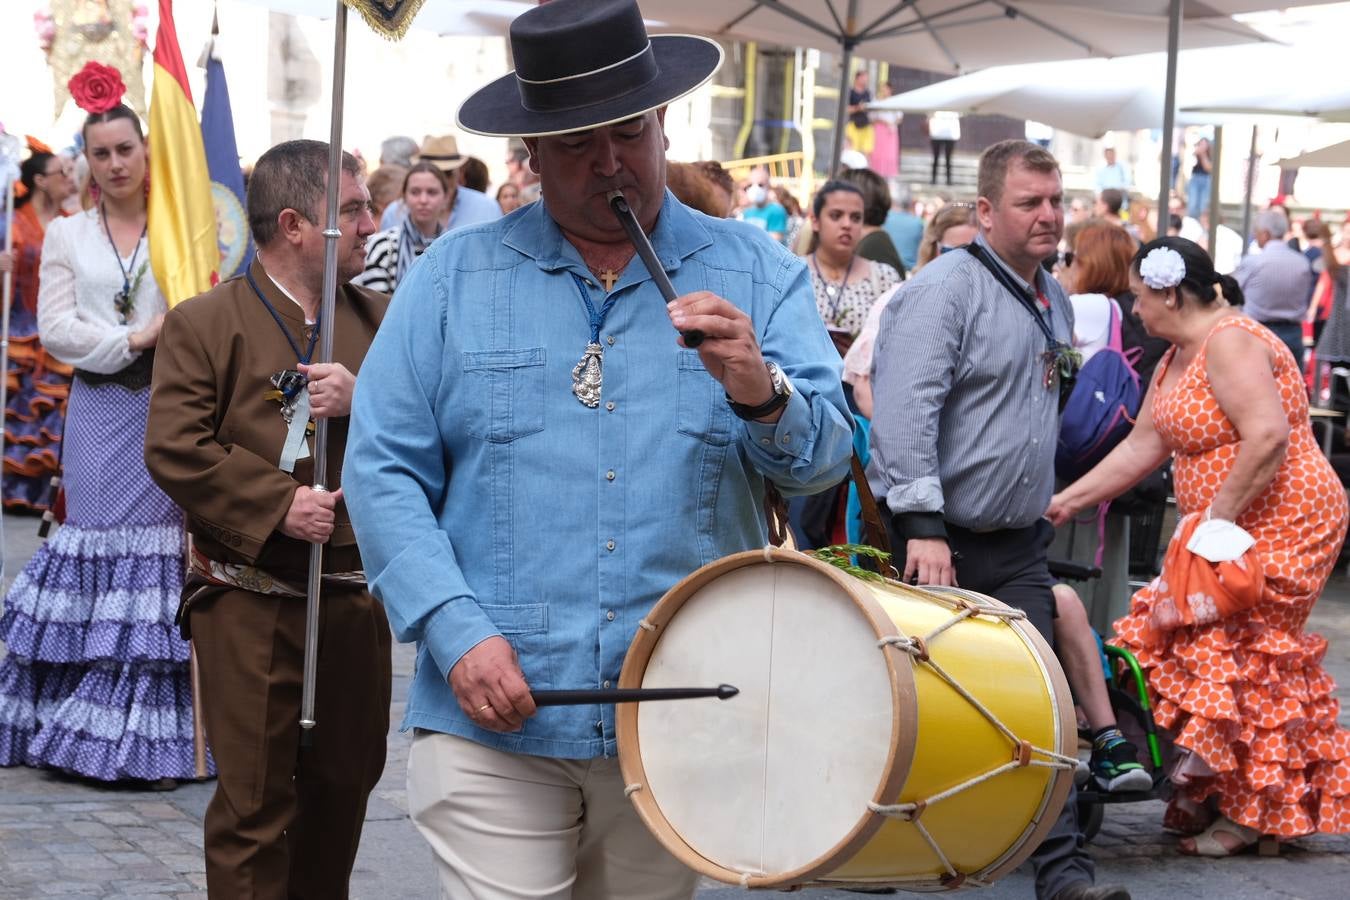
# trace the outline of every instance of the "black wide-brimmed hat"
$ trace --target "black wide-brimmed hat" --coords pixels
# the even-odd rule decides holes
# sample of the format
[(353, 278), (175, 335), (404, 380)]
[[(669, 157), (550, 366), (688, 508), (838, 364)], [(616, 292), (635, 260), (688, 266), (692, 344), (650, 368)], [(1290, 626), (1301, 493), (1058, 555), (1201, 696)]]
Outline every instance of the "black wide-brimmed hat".
[(683, 97), (708, 81), (722, 61), (722, 49), (708, 38), (686, 35), (648, 35), (635, 0), (553, 0), (519, 15), (510, 25), (510, 41), (516, 70), (478, 90), (459, 108), (457, 125), (465, 131), (491, 136), (534, 137), (586, 130), (631, 119)]

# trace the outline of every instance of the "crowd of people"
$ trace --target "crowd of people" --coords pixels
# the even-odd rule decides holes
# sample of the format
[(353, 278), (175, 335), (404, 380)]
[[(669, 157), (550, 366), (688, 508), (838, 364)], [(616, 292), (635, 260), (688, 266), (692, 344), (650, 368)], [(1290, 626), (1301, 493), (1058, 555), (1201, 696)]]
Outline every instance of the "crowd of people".
[[(1209, 535), (1210, 562), (1256, 561), (1260, 585), (1241, 601), (1177, 595), (1162, 577), (1121, 604), (1111, 639), (1135, 653), (1177, 757), (1166, 826), (1190, 833), (1180, 852), (1220, 858), (1265, 841), (1350, 830), (1350, 734), (1341, 729), (1321, 638), (1302, 631), (1346, 537), (1347, 494), (1311, 435), (1302, 325), (1324, 319), (1314, 350), (1320, 363), (1350, 362), (1349, 253), (1313, 218), (1293, 247), (1287, 211), (1272, 207), (1256, 219), (1256, 252), (1228, 275), (1178, 221), (1160, 236), (1109, 149), (1092, 209), (1075, 214), (1055, 158), (1039, 143), (1005, 140), (982, 152), (975, 200), (916, 204), (890, 172), (845, 165), (802, 202), (761, 168), (737, 180), (717, 162), (666, 163), (664, 107), (710, 79), (722, 52), (703, 38), (647, 34), (632, 0), (611, 0), (583, 18), (561, 0), (526, 12), (511, 26), (516, 73), (480, 89), (459, 112), (463, 129), (511, 139), (501, 186), (448, 135), (386, 140), (376, 167), (345, 153), (338, 193), (338, 294), (333, 324), (321, 318), (327, 145), (293, 140), (266, 151), (249, 172), (247, 209), (257, 255), (245, 273), (169, 310), (148, 263), (146, 143), (140, 120), (125, 104), (92, 106), (81, 133), (89, 189), (78, 191), (73, 161), (36, 145), (23, 165), (14, 254), (0, 260), (16, 277), (4, 490), (6, 506), (44, 508), (43, 480), (63, 470), (64, 523), (14, 580), (0, 618), (0, 761), (164, 788), (190, 778), (219, 777), (204, 823), (208, 887), (213, 896), (343, 895), (356, 854), (367, 799), (383, 769), (391, 692), (390, 635), (419, 645), (404, 726), (414, 729), (408, 775), (410, 815), (432, 849), (446, 896), (692, 897), (697, 879), (645, 829), (623, 793), (612, 705), (536, 708), (529, 689), (612, 686), (635, 628), (662, 593), (701, 565), (766, 542), (761, 503), (769, 480), (786, 495), (798, 547), (860, 542), (859, 496), (844, 479), (856, 450), (889, 525), (896, 574), (909, 583), (964, 586), (1015, 606), (1058, 652), (1093, 740), (1079, 780), (1105, 791), (1139, 790), (1153, 783), (1111, 710), (1095, 638), (1079, 595), (1049, 574), (1056, 528), (1172, 466), (1181, 533)], [(1143, 395), (1124, 439), (1070, 474), (1056, 463), (1062, 410), (1092, 359), (1116, 353)], [(1128, 900), (1126, 887), (1095, 885), (1072, 793), (1032, 860), (1042, 900)], [(309, 544), (325, 544), (316, 745), (298, 749)], [(620, 189), (679, 295), (667, 304), (608, 205), (607, 191)], [(850, 141), (877, 153), (866, 77), (851, 90)], [(313, 421), (328, 419), (328, 491), (313, 490)], [(614, 66), (548, 52), (555, 44), (601, 48)], [(597, 99), (581, 107), (536, 86), (562, 81)], [(321, 329), (335, 329), (332, 360), (313, 358)], [(637, 80), (627, 66), (667, 67), (669, 78)]]

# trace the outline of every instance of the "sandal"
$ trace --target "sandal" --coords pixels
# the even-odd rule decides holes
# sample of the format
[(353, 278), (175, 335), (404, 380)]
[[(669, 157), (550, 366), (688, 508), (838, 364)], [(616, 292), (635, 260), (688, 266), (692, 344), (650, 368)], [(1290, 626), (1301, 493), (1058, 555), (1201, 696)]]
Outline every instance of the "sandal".
[[(1208, 828), (1193, 837), (1185, 838), (1178, 842), (1178, 851), (1184, 855), (1211, 858), (1226, 858), (1241, 854), (1256, 846), (1261, 856), (1279, 856), (1279, 842), (1274, 836), (1262, 835), (1255, 829), (1238, 824), (1223, 816), (1219, 816)], [(1230, 840), (1237, 840), (1236, 844), (1226, 843), (1219, 839), (1218, 835), (1226, 835)]]

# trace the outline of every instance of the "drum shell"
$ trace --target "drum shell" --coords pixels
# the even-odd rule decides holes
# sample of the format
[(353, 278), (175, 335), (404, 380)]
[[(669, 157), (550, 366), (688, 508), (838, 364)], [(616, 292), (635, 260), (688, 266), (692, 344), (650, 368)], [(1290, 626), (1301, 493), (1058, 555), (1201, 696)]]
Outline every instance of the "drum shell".
[[(642, 759), (642, 707), (620, 705), (617, 716), (621, 767), (639, 814), (667, 848), (698, 872), (729, 883), (778, 888), (807, 884), (896, 884), (911, 890), (942, 889), (966, 882), (988, 883), (1011, 871), (1036, 849), (1062, 808), (1072, 780), (1069, 770), (1039, 765), (1017, 767), (927, 805), (917, 817), (961, 877), (954, 880), (915, 824), (868, 809), (925, 800), (1018, 757), (1022, 748), (990, 722), (990, 715), (1028, 744), (1070, 757), (1076, 749), (1071, 700), (1063, 674), (1047, 644), (1025, 620), (980, 615), (955, 621), (928, 643), (928, 663), (888, 640), (927, 634), (952, 620), (972, 601), (988, 610), (1008, 610), (995, 600), (959, 591), (922, 590), (895, 583), (869, 583), (797, 552), (769, 549), (730, 556), (700, 569), (674, 587), (653, 609), (629, 650), (619, 685), (641, 687), (664, 633), (691, 599), (695, 606), (725, 579), (772, 568), (777, 578), (785, 571), (823, 586), (821, 607), (849, 608), (865, 624), (870, 640), (856, 652), (881, 655), (890, 707), (860, 740), (885, 742), (876, 752), (885, 757), (869, 796), (857, 797), (857, 816), (828, 850), (789, 868), (768, 871), (727, 864), (695, 834), (683, 834), (662, 809), (662, 796)], [(935, 664), (972, 695), (973, 703), (936, 673)], [(1031, 754), (1035, 763), (1052, 762), (1043, 754)], [(773, 822), (772, 828), (792, 828), (792, 822)]]

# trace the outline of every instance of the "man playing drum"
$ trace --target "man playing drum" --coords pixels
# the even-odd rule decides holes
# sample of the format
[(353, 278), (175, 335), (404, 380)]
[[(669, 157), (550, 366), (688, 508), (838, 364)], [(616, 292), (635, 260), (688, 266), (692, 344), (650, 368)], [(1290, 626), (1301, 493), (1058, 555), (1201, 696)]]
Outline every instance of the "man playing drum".
[[(1053, 645), (1054, 600), (1046, 550), (1054, 530), (1042, 515), (1053, 489), (1059, 403), (1072, 337), (1072, 311), (1063, 289), (1039, 265), (1056, 250), (1064, 225), (1062, 181), (1057, 161), (1046, 150), (1025, 141), (1003, 141), (987, 149), (980, 160), (977, 214), (981, 232), (966, 251), (945, 254), (907, 284), (902, 302), (892, 303), (883, 313), (875, 350), (872, 489), (892, 513), (893, 546), (904, 549), (903, 576), (922, 584), (963, 586), (1022, 609), (1044, 638)], [(1071, 791), (1060, 820), (1033, 856), (1039, 900), (1128, 900), (1128, 891), (1118, 886), (1093, 887), (1094, 865), (1084, 851), (1076, 819), (1076, 793)]]
[[(408, 774), (410, 814), (435, 851), (443, 895), (459, 898), (689, 898), (697, 880), (649, 835), (626, 798), (617, 760), (613, 705), (534, 708), (530, 689), (605, 689), (617, 683), (626, 648), (648, 609), (679, 579), (714, 559), (766, 543), (761, 503), (767, 478), (791, 494), (819, 490), (846, 476), (852, 427), (841, 391), (839, 360), (815, 309), (805, 266), (755, 228), (694, 213), (665, 189), (665, 105), (708, 81), (721, 59), (717, 44), (697, 37), (647, 35), (633, 0), (556, 0), (518, 16), (510, 29), (516, 72), (478, 91), (459, 111), (459, 125), (468, 132), (523, 137), (545, 198), (492, 223), (454, 231), (429, 248), (401, 283), (360, 375), (344, 476), (346, 493), (373, 592), (385, 602), (398, 639), (418, 642), (418, 658), (404, 725), (415, 729)], [(679, 295), (668, 307), (606, 199), (620, 189)], [(696, 330), (706, 335), (695, 351), (678, 334)]]

